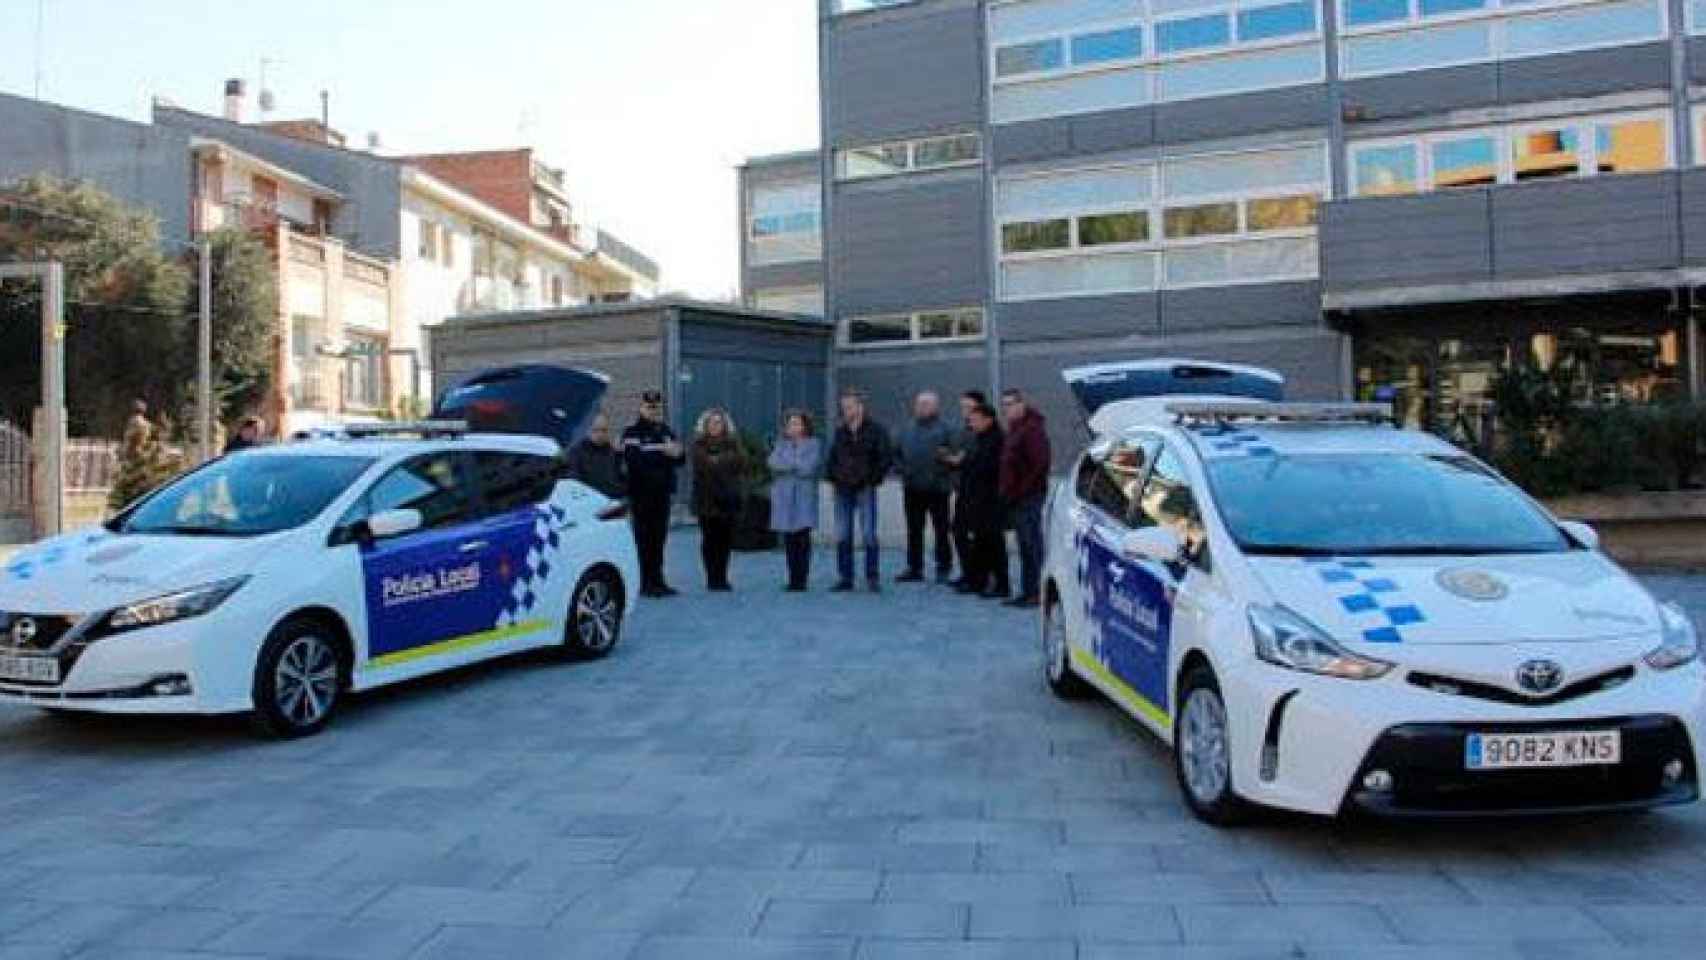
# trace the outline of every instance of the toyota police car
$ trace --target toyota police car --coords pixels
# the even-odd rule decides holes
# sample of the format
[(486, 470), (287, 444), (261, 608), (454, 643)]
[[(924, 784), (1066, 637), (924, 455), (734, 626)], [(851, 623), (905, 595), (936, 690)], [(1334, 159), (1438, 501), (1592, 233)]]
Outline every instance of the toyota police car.
[(0, 571), (0, 699), (62, 711), (121, 713), (251, 713), (261, 732), (284, 738), (315, 733), (326, 724), (345, 695), (532, 648), (555, 648), (568, 657), (601, 658), (615, 646), (635, 592), (636, 562), (623, 507), (579, 483), (561, 479), (559, 445), (576, 435), (606, 389), (601, 375), (535, 366), (491, 371), (452, 389), (431, 422), (394, 428), (350, 428), (348, 437), (253, 449), (213, 461), (144, 497), (103, 526), (44, 541), (16, 555)]
[(1091, 418), (1092, 443), (1050, 501), (1043, 632), (1047, 682), (1063, 697), (1099, 690), (1172, 747), (1177, 780), (1192, 812), (1211, 823), (1233, 823), (1254, 804), (1327, 815), (1349, 810), (1427, 816), (1638, 808), (1696, 800), (1706, 724), (1706, 681), (1693, 624), (1682, 610), (1659, 601), (1599, 552), (1590, 527), (1558, 520), (1478, 460), (1428, 434), (1395, 428), (1383, 404), (1283, 404), (1281, 378), (1265, 370), (1185, 361), (1154, 361), (1072, 369), (1065, 376)]

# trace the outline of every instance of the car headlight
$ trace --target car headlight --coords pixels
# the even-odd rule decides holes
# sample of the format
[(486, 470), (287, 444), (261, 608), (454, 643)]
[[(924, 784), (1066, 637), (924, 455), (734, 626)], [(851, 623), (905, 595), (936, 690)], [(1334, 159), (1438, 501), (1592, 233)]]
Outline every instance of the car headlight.
[(1355, 654), (1343, 648), (1317, 626), (1283, 606), (1251, 606), (1248, 615), (1257, 656), (1268, 663), (1303, 672), (1354, 680), (1369, 680), (1381, 677), (1393, 669), (1392, 663)]
[(219, 581), (122, 606), (111, 612), (102, 623), (101, 633), (115, 633), (144, 628), (201, 616), (215, 609), (249, 580), (248, 575)]
[(1654, 670), (1669, 670), (1694, 661), (1700, 656), (1696, 630), (1690, 616), (1680, 607), (1671, 603), (1660, 603), (1659, 608), (1663, 637), (1661, 645), (1644, 655), (1645, 662)]

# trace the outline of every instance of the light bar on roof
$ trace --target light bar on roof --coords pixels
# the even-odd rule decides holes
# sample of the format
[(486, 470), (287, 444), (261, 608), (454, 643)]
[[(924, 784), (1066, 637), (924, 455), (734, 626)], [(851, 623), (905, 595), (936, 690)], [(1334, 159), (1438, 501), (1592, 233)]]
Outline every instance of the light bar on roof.
[(343, 427), (343, 431), (352, 439), (361, 439), (393, 436), (454, 437), (464, 435), (470, 431), (465, 420), (423, 420), (418, 421), (359, 424), (351, 424)]
[(1177, 422), (1228, 421), (1258, 421), (1314, 423), (1386, 423), (1395, 421), (1391, 404), (1366, 402), (1350, 403), (1303, 403), (1176, 402), (1167, 404), (1166, 410)]

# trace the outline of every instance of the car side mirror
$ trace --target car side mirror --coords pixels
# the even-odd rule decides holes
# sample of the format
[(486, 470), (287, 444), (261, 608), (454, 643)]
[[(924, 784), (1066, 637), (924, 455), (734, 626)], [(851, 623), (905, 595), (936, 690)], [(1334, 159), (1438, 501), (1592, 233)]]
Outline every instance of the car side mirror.
[(367, 532), (372, 539), (380, 540), (391, 538), (419, 530), (424, 524), (424, 518), (420, 511), (412, 509), (398, 509), (378, 513), (365, 520)]
[(1164, 564), (1177, 564), (1183, 559), (1184, 544), (1172, 530), (1161, 526), (1153, 526), (1132, 531), (1121, 540), (1121, 551), (1126, 559), (1152, 561)]
[(1599, 534), (1590, 524), (1579, 521), (1565, 520), (1559, 522), (1559, 527), (1568, 537), (1587, 549), (1592, 550), (1598, 550), (1601, 542)]

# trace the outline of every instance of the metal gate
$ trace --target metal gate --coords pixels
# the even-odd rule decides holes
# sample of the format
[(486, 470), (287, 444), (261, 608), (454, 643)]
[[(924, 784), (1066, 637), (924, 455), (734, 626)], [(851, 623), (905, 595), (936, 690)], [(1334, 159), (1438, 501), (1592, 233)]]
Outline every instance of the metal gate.
[(33, 519), (31, 443), (29, 435), (8, 422), (0, 421), (0, 543), (28, 540)]

